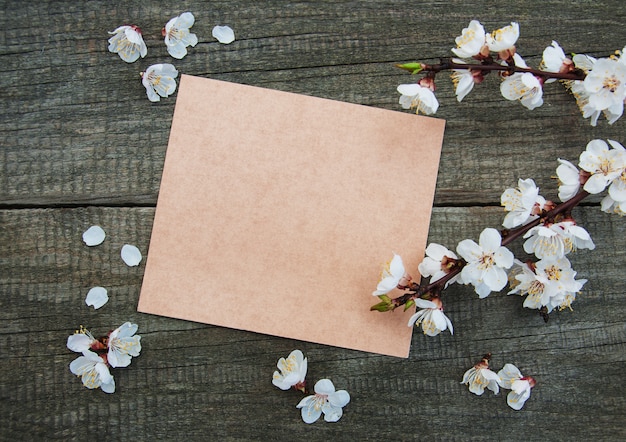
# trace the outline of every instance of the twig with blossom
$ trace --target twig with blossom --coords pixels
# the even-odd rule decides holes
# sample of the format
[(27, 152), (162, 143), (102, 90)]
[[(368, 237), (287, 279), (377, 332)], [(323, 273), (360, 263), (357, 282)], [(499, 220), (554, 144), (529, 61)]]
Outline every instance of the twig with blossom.
[[(570, 162), (560, 159), (557, 174), (560, 182), (559, 197), (563, 202), (557, 205), (539, 195), (539, 190), (532, 179), (519, 180), (517, 189), (506, 189), (501, 198), (501, 202), (507, 212), (501, 232), (491, 228), (483, 229), (478, 243), (468, 239), (461, 241), (456, 250), (460, 256), (438, 244), (430, 244), (426, 249), (426, 257), (417, 267), (422, 276), (418, 284), (406, 272), (401, 258), (396, 254), (383, 271), (377, 290), (372, 293), (381, 300), (370, 309), (385, 313), (404, 305), (405, 310), (414, 305), (421, 308), (409, 319), (409, 326), (421, 325), (425, 334), (434, 336), (447, 329), (453, 333), (452, 322), (443, 314), (442, 291), (453, 282), (473, 285), (480, 298), (486, 297), (493, 291), (500, 291), (510, 282), (511, 290), (507, 293), (525, 295), (524, 307), (538, 310), (547, 322), (549, 312), (557, 308), (561, 310), (569, 308), (587, 280), (577, 280), (566, 255), (577, 249), (595, 249), (594, 244), (588, 232), (575, 221), (571, 211), (590, 194), (599, 194), (608, 188), (608, 193), (601, 202), (601, 210), (626, 216), (626, 149), (616, 141), (591, 140), (579, 160), (580, 171)], [(535, 255), (538, 260), (521, 262), (505, 247), (520, 237), (525, 239), (524, 251)], [(407, 292), (395, 298), (387, 295), (396, 288)]]
[(436, 112), (439, 104), (435, 96), (435, 76), (442, 71), (451, 71), (457, 100), (462, 101), (476, 84), (480, 84), (490, 72), (498, 72), (501, 78), (500, 91), (503, 97), (509, 100), (518, 101), (530, 110), (543, 105), (543, 85), (560, 80), (574, 96), (584, 118), (590, 118), (591, 125), (595, 126), (599, 117), (603, 112), (610, 125), (621, 117), (626, 99), (626, 60), (623, 56), (626, 48), (610, 57), (597, 59), (583, 54), (576, 54), (571, 57), (567, 56), (555, 40), (545, 49), (539, 69), (530, 68), (516, 50), (515, 45), (519, 37), (519, 24), (514, 22), (491, 33), (486, 33), (482, 24), (473, 19), (455, 40), (457, 46), (451, 50), (458, 58), (442, 58), (438, 64), (429, 64), (418, 62), (403, 63), (396, 66), (413, 74), (422, 73), (426, 74), (417, 83), (398, 85), (401, 106), (406, 109), (414, 109), (428, 115)]

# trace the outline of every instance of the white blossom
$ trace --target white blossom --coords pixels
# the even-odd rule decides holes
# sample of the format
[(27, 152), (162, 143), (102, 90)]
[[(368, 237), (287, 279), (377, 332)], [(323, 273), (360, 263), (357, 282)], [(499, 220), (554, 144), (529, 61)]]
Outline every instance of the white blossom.
[(490, 51), (495, 52), (501, 52), (513, 48), (519, 37), (519, 24), (513, 21), (511, 24), (490, 33), (486, 34), (485, 39)]
[[(552, 41), (551, 46), (549, 46), (544, 49), (541, 65), (542, 70), (549, 72), (558, 73), (567, 72), (569, 68), (573, 63), (565, 54), (563, 50), (556, 41)], [(545, 80), (546, 83), (550, 83), (556, 81), (555, 77)]]
[(72, 335), (69, 336), (67, 340), (67, 348), (74, 352), (81, 353), (88, 350), (92, 350), (92, 346), (102, 347), (98, 344), (100, 344), (89, 331), (81, 326), (81, 329)]
[(124, 62), (131, 63), (135, 61), (141, 56), (143, 59), (147, 54), (147, 48), (142, 36), (140, 29), (136, 26), (121, 26), (109, 33), (113, 35), (108, 41), (109, 43), (108, 50), (113, 53), (117, 53)]
[(579, 192), (580, 186), (580, 172), (571, 162), (562, 159), (558, 159), (559, 165), (556, 170), (557, 175), (559, 182), (559, 193), (558, 195), (561, 201), (565, 202), (572, 198)]
[(538, 78), (532, 74), (527, 72), (517, 72), (505, 78), (500, 85), (500, 91), (504, 98), (513, 101), (517, 100), (528, 109), (532, 110), (542, 105), (543, 101), (542, 97), (543, 93), (542, 84)]
[(617, 114), (621, 115), (623, 113), (624, 101), (626, 98), (626, 65), (611, 58), (603, 58), (597, 60), (590, 69), (584, 81), (585, 88), (589, 94), (589, 104), (597, 110), (607, 110), (612, 114)]
[(398, 254), (394, 254), (394, 257), (386, 264), (381, 273), (380, 281), (377, 286), (377, 290), (373, 292), (373, 296), (385, 295), (397, 287), (401, 280), (406, 277), (405, 269), (403, 264), (402, 259)]
[(110, 333), (108, 341), (108, 350), (107, 359), (112, 368), (121, 367), (127, 367), (131, 362), (131, 357), (137, 357), (141, 350), (140, 336), (135, 334), (138, 328), (138, 325), (127, 322), (122, 325)]
[(160, 97), (166, 97), (174, 93), (176, 86), (175, 78), (178, 76), (178, 72), (173, 65), (165, 63), (166, 64), (157, 64), (149, 66), (146, 71), (141, 74), (142, 78), (142, 83), (146, 89), (147, 94), (150, 101), (155, 102), (160, 101)]
[(433, 92), (428, 88), (415, 83), (411, 84), (403, 84), (398, 86), (397, 90), (401, 95), (399, 102), (403, 109), (415, 109), (417, 113), (422, 113), (426, 115), (434, 114), (437, 111), (439, 104)]
[(486, 227), (480, 235), (479, 244), (477, 244), (472, 240), (467, 239), (460, 242), (457, 247), (457, 252), (467, 263), (463, 268), (461, 275), (464, 283), (474, 285), (476, 293), (482, 298), (488, 296), (491, 291), (499, 291), (507, 284), (507, 275), (504, 269), (512, 267), (514, 256), (506, 247), (501, 246), (501, 234), (495, 229)]
[[(422, 262), (418, 265), (418, 269), (421, 275), (425, 277), (431, 277), (430, 282), (435, 282), (448, 274), (450, 270), (450, 264), (457, 260), (458, 258), (456, 254), (440, 244), (434, 243), (430, 243), (425, 250), (426, 256)], [(458, 280), (460, 276), (460, 273), (446, 283), (446, 286)]]
[[(622, 145), (616, 141), (608, 140), (612, 148), (603, 140), (597, 139), (590, 141), (587, 145), (586, 149), (580, 156), (579, 167), (584, 170), (590, 173), (591, 175), (584, 185), (584, 190), (592, 194), (596, 194), (601, 192), (609, 185), (613, 186), (613, 182), (618, 181), (615, 185), (617, 194), (626, 189), (622, 180), (622, 176), (626, 168), (626, 151)], [(610, 196), (615, 200), (619, 200), (616, 194)]]
[(501, 380), (501, 387), (512, 390), (507, 394), (507, 404), (512, 408), (519, 411), (530, 396), (531, 390), (536, 384), (535, 380), (531, 377), (524, 377), (516, 366), (512, 364), (505, 364), (505, 366), (497, 373)]
[[(451, 75), (452, 80), (455, 88), (455, 94), (459, 103), (470, 93), (473, 88), (476, 82), (476, 78), (472, 71), (467, 69), (453, 69)], [(463, 60), (453, 58), (452, 61), (456, 63), (463, 63)]]
[(609, 194), (602, 199), (601, 204), (601, 210), (607, 213), (614, 213), (622, 216), (626, 215), (626, 201), (616, 201), (611, 198)]
[(85, 350), (82, 355), (70, 363), (70, 371), (74, 374), (80, 377), (86, 388), (93, 389), (100, 388), (107, 393), (113, 393), (115, 390), (115, 383), (113, 377), (110, 372), (104, 359), (91, 351)]
[(307, 358), (304, 358), (303, 353), (299, 350), (293, 350), (287, 358), (280, 358), (277, 364), (278, 371), (274, 371), (272, 382), (274, 385), (282, 390), (287, 390), (294, 386), (304, 383), (307, 371)]
[(336, 422), (341, 418), (343, 413), (342, 408), (350, 402), (350, 396), (347, 391), (343, 390), (336, 391), (332, 382), (328, 379), (321, 379), (314, 386), (315, 395), (308, 396), (302, 399), (296, 407), (301, 409), (301, 415), (304, 422), (309, 424), (315, 422), (324, 413), (324, 420), (328, 422)]
[(194, 34), (189, 32), (189, 28), (193, 26), (195, 19), (191, 12), (186, 12), (169, 20), (164, 29), (164, 41), (167, 47), (168, 54), (177, 59), (182, 59), (187, 53), (187, 46), (191, 46), (194, 47), (198, 42), (197, 36)]
[(509, 229), (523, 225), (539, 217), (535, 212), (542, 209), (547, 201), (539, 195), (539, 189), (532, 179), (518, 179), (518, 189), (510, 188), (505, 190), (501, 197), (501, 203), (509, 213), (505, 216), (503, 223), (504, 227)]
[(416, 307), (421, 308), (421, 309), (411, 316), (408, 322), (409, 327), (421, 325), (424, 333), (429, 336), (435, 336), (447, 329), (453, 334), (453, 327), (451, 322), (447, 316), (443, 313), (443, 307), (440, 299), (436, 298), (430, 301), (419, 298), (414, 300)]
[(465, 372), (461, 383), (469, 386), (469, 391), (477, 395), (483, 395), (485, 388), (491, 390), (494, 394), (498, 394), (501, 381), (498, 375), (488, 368), (488, 363), (486, 359), (485, 359)]
[(480, 22), (476, 20), (472, 20), (467, 28), (464, 28), (460, 36), (456, 37), (455, 42), (457, 47), (452, 49), (452, 52), (457, 56), (463, 58), (469, 58), (479, 54), (485, 43), (485, 32), (484, 28)]
[(533, 227), (524, 235), (525, 241), (523, 247), (526, 252), (535, 254), (540, 259), (558, 259), (575, 250), (580, 249), (586, 249), (593, 250), (595, 246), (588, 232), (583, 228), (576, 225), (573, 221), (569, 220), (547, 225), (541, 225)]

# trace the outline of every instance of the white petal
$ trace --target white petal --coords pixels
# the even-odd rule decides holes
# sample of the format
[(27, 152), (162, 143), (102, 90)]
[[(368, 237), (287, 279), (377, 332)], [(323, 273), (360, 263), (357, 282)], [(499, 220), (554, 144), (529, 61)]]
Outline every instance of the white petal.
[(67, 342), (67, 348), (75, 352), (81, 353), (89, 349), (93, 340), (85, 334), (81, 333), (76, 333), (76, 334), (69, 336)]
[(94, 287), (90, 289), (86, 297), (85, 302), (88, 306), (92, 306), (96, 309), (98, 309), (108, 302), (109, 298), (106, 289), (98, 286), (99, 287)]
[(335, 393), (335, 388), (332, 382), (328, 379), (321, 379), (315, 384), (314, 389), (315, 393), (320, 394), (324, 394), (328, 395), (334, 393)]
[(103, 229), (99, 226), (93, 225), (83, 233), (82, 238), (87, 246), (95, 246), (100, 244), (105, 240), (106, 235)]
[(133, 245), (125, 244), (121, 250), (121, 256), (123, 260), (127, 265), (132, 267), (139, 265), (142, 259), (141, 253), (137, 247)]
[(230, 27), (226, 26), (215, 26), (212, 31), (212, 36), (217, 39), (220, 43), (227, 44), (232, 43), (235, 39), (234, 31)]
[(344, 390), (339, 390), (334, 393), (330, 394), (328, 397), (330, 404), (336, 407), (343, 407), (347, 405), (350, 401), (350, 396), (348, 392)]

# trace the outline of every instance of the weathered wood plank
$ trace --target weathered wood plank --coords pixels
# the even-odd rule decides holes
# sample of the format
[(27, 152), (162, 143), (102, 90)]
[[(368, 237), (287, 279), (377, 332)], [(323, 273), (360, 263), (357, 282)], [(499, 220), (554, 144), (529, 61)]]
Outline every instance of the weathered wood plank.
[[(179, 5), (165, 5), (160, 2), (35, 2), (5, 1), (0, 38), (0, 58), (4, 75), (0, 79), (5, 103), (0, 110), (2, 147), (0, 159), (0, 204), (6, 207), (80, 204), (155, 205), (175, 98), (153, 105), (147, 101), (138, 73), (154, 62), (174, 62), (181, 72), (398, 110), (396, 85), (413, 79), (393, 67), (393, 63), (418, 58), (431, 61), (448, 54), (455, 37), (471, 18), (480, 18), (490, 30), (513, 20), (521, 21), (520, 53), (537, 65), (544, 47), (556, 38), (567, 51), (605, 55), (623, 46), (626, 36), (623, 25), (626, 14), (620, 0), (598, 3), (529, 0), (515, 3), (496, 1), (487, 8), (462, 2), (407, 2), (401, 1), (319, 2), (186, 2), (185, 7), (196, 14), (194, 29), (201, 41), (184, 60), (176, 61), (167, 55), (159, 33), (168, 18), (180, 13)], [(448, 80), (439, 80), (440, 117), (448, 121), (435, 204), (443, 205), (497, 203), (502, 187), (510, 185), (520, 177), (549, 177), (559, 156), (575, 160), (588, 140), (599, 137), (621, 139), (626, 124), (623, 119), (610, 127), (604, 121), (595, 129), (581, 118), (572, 98), (559, 87), (547, 88), (546, 105), (532, 112), (500, 98), (495, 77), (458, 106)], [(141, 25), (150, 52), (146, 58), (129, 66), (107, 50), (107, 32), (128, 21)], [(230, 23), (237, 33), (237, 40), (230, 46), (219, 45), (210, 35), (213, 24)]]
[[(0, 393), (1, 401), (0, 426), (6, 439), (125, 440), (178, 439), (183, 434), (190, 440), (222, 439), (393, 440), (432, 439), (559, 440), (574, 433), (582, 439), (617, 440), (626, 437), (626, 400), (622, 392), (626, 337), (623, 296), (626, 286), (619, 270), (625, 258), (626, 242), (619, 220), (591, 207), (577, 211), (580, 221), (598, 242), (596, 251), (581, 251), (571, 259), (580, 276), (590, 280), (574, 306), (574, 312), (559, 312), (546, 324), (533, 312), (522, 308), (519, 297), (499, 294), (480, 301), (468, 287), (454, 286), (446, 292), (446, 312), (455, 324), (455, 335), (444, 334), (432, 339), (415, 332), (409, 360), (398, 359), (142, 314), (135, 312), (144, 266), (127, 268), (118, 256), (124, 242), (134, 243), (146, 254), (154, 211), (150, 208), (95, 208), (0, 210)], [(139, 323), (143, 351), (128, 368), (114, 370), (118, 390), (112, 395), (86, 390), (67, 368), (74, 355), (65, 348), (66, 337), (81, 324), (103, 333), (127, 320)], [(299, 347), (309, 356), (309, 381), (329, 376), (339, 388), (345, 388), (353, 395), (340, 424), (303, 425), (295, 406), (301, 396), (294, 392), (281, 392), (269, 382), (277, 358)], [(510, 361), (539, 381), (522, 413), (507, 408), (503, 394), (474, 397), (459, 383), (464, 371), (490, 350), (496, 369)], [(485, 226), (498, 226), (503, 214), (500, 208), (434, 208), (430, 239), (451, 247), (465, 237), (475, 238)], [(94, 284), (108, 287), (111, 301), (98, 312), (84, 305), (85, 292)], [(90, 249), (82, 244), (81, 233), (92, 224), (101, 224), (109, 235), (103, 244)]]

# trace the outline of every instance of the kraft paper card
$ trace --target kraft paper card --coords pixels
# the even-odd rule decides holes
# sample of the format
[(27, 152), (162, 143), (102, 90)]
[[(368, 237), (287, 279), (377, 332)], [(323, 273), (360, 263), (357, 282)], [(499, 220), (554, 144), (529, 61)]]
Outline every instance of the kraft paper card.
[(409, 272), (418, 279), (417, 266), (424, 256), (445, 122), (443, 120), (185, 75), (181, 77), (138, 309), (142, 312), (306, 341), (407, 358), (413, 329), (406, 325), (413, 311), (380, 313), (368, 309), (379, 300), (373, 296), (383, 265), (396, 253), (401, 255)]

